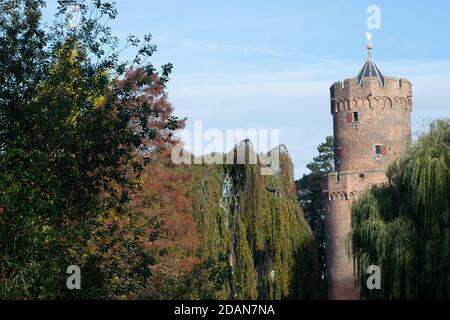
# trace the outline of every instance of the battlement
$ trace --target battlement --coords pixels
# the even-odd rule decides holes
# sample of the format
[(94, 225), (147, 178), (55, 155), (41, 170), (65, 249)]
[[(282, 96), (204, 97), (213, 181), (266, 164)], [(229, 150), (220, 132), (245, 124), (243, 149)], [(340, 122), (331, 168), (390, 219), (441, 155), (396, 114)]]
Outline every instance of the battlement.
[(330, 89), (335, 92), (348, 92), (357, 91), (366, 88), (371, 88), (378, 87), (388, 89), (400, 89), (410, 91), (412, 90), (412, 84), (409, 80), (405, 78), (391, 77), (384, 77), (384, 85), (380, 85), (377, 77), (367, 77), (363, 80), (361, 85), (358, 85), (358, 82), (357, 78), (349, 78), (342, 81), (338, 81), (333, 84)]
[[(340, 101), (345, 103), (347, 101), (350, 107), (357, 108), (356, 100), (354, 106), (351, 103), (353, 99), (368, 99), (372, 98), (372, 103), (368, 102), (368, 106), (375, 107), (379, 105), (383, 107), (386, 103), (391, 107), (394, 105), (388, 101), (380, 104), (375, 100), (391, 100), (396, 98), (401, 106), (402, 103), (412, 109), (412, 85), (410, 81), (404, 78), (388, 77), (384, 77), (384, 86), (380, 85), (377, 77), (368, 77), (363, 79), (362, 84), (358, 86), (358, 82), (357, 78), (348, 79), (336, 82), (330, 87), (331, 101)], [(338, 107), (337, 111), (334, 108), (334, 112), (341, 110)], [(344, 111), (349, 109), (344, 107)], [(364, 102), (360, 105), (363, 106)]]
[(405, 110), (412, 111), (412, 85), (410, 81), (404, 78), (388, 77), (384, 78), (384, 86), (380, 85), (376, 77), (370, 77), (364, 79), (361, 86), (359, 86), (356, 78), (348, 79), (336, 82), (330, 87), (331, 95), (331, 113), (335, 114), (341, 111), (346, 112), (351, 110), (367, 108), (373, 109), (378, 108), (382, 109), (396, 107), (401, 108)]

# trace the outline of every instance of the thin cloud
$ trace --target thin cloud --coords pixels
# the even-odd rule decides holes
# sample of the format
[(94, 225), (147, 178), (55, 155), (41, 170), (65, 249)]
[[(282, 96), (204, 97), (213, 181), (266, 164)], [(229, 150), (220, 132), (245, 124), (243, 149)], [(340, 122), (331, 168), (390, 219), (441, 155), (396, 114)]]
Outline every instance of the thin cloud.
[(180, 44), (187, 47), (190, 47), (213, 50), (233, 52), (245, 54), (257, 53), (262, 54), (274, 56), (283, 56), (280, 52), (274, 50), (250, 46), (232, 45), (207, 42), (188, 40), (179, 40)]
[(230, 52), (244, 54), (259, 54), (285, 58), (300, 58), (315, 61), (334, 64), (339, 63), (338, 61), (320, 55), (299, 51), (283, 52), (275, 50), (264, 48), (252, 46), (238, 45), (224, 44), (208, 42), (189, 40), (180, 40), (179, 43), (185, 47), (203, 49), (225, 52)]

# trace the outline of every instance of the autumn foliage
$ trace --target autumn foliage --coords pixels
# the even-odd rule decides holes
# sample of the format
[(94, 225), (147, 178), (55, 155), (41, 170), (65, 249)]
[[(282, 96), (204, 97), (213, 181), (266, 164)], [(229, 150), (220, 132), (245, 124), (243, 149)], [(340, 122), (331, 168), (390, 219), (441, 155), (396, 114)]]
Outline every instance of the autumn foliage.
[[(148, 34), (142, 40), (130, 35), (124, 47), (136, 49), (136, 55), (132, 61), (120, 61), (119, 40), (113, 36), (106, 22), (117, 17), (117, 11), (112, 1), (59, 0), (55, 21), (51, 28), (44, 28), (41, 22), (43, 0), (1, 0), (0, 5), (0, 162), (0, 298), (13, 299), (205, 299), (314, 297), (311, 291), (314, 284), (298, 274), (301, 269), (314, 269), (313, 239), (296, 201), (290, 160), (285, 156), (281, 176), (264, 179), (260, 177), (257, 166), (176, 166), (170, 160), (173, 133), (184, 126), (184, 121), (175, 117), (165, 89), (173, 65), (167, 64), (157, 71), (147, 60), (157, 51)], [(80, 266), (83, 290), (70, 290), (66, 284), (68, 266)], [(67, 25), (73, 7), (79, 8), (80, 24), (72, 28)]]

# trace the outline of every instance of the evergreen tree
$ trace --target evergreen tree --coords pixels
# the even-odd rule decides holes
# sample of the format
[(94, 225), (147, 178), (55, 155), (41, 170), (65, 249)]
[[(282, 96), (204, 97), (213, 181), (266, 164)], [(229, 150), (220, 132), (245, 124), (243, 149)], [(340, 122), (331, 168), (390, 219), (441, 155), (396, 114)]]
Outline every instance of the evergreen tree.
[(334, 140), (332, 136), (328, 136), (325, 141), (318, 148), (318, 155), (306, 166), (311, 172), (305, 175), (300, 179), (296, 181), (298, 199), (304, 211), (305, 217), (313, 231), (318, 248), (318, 252), (319, 260), (323, 282), (322, 284), (323, 290), (323, 297), (326, 297), (326, 280), (327, 276), (325, 232), (325, 204), (323, 198), (323, 189), (324, 177), (329, 173), (334, 171)]

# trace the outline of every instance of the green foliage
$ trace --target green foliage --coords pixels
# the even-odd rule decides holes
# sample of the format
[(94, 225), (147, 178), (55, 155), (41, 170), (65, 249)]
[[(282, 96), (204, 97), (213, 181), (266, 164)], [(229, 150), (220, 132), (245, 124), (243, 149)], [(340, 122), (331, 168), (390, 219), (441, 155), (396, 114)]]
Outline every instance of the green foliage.
[(334, 137), (328, 136), (325, 142), (320, 145), (317, 149), (319, 154), (307, 167), (311, 170), (311, 173), (305, 175), (300, 179), (296, 181), (298, 200), (305, 214), (305, 218), (310, 226), (314, 234), (317, 247), (322, 279), (322, 298), (326, 298), (327, 286), (326, 242), (325, 225), (325, 203), (323, 197), (323, 185), (325, 176), (334, 170)]
[(334, 136), (327, 136), (325, 142), (323, 143), (317, 148), (319, 155), (313, 158), (313, 162), (309, 163), (306, 167), (313, 173), (329, 173), (334, 171)]
[[(444, 119), (432, 122), (429, 132), (424, 133), (409, 149), (404, 159), (391, 165), (388, 174), (390, 184), (374, 188), (356, 202), (352, 208), (352, 234), (353, 252), (358, 272), (358, 278), (363, 294), (369, 299), (415, 299), (419, 298), (438, 299), (448, 299), (450, 292), (450, 206), (450, 120)], [(380, 266), (382, 273), (382, 290), (367, 291), (365, 284), (367, 266), (374, 264)]]
[[(130, 62), (120, 62), (119, 39), (113, 36), (106, 21), (116, 19), (117, 11), (112, 1), (59, 0), (55, 23), (48, 29), (41, 28), (41, 9), (45, 2), (38, 0), (0, 0), (0, 189), (0, 298), (19, 299), (96, 299), (125, 298), (249, 299), (316, 298), (318, 273), (313, 237), (296, 200), (291, 161), (286, 153), (281, 154), (281, 169), (275, 177), (260, 176), (261, 165), (241, 165), (170, 167), (159, 156), (171, 148), (170, 137), (184, 123), (172, 116), (172, 109), (166, 100), (165, 85), (172, 67), (167, 63), (159, 73), (146, 61), (156, 50), (148, 34), (142, 42), (134, 36), (128, 37), (126, 47), (136, 47), (136, 57)], [(82, 291), (69, 291), (66, 287), (68, 265), (81, 266)], [(67, 27), (74, 7), (81, 12), (78, 26)], [(197, 250), (195, 233), (198, 229), (203, 244)], [(187, 271), (174, 267), (179, 262), (185, 263)], [(151, 171), (143, 173), (145, 164)]]
[(185, 273), (180, 277), (170, 279), (166, 284), (167, 299), (182, 299), (195, 300), (199, 299), (203, 300), (222, 299), (227, 299), (228, 297), (227, 283), (230, 270), (225, 257), (221, 257), (217, 260), (209, 258), (204, 262), (195, 266), (191, 272)]
[[(153, 66), (141, 64), (155, 51), (148, 35), (141, 44), (134, 38), (128, 40), (130, 46), (140, 45), (136, 58), (130, 63), (118, 63), (117, 41), (104, 22), (115, 17), (117, 11), (109, 1), (94, 1), (91, 6), (80, 0), (60, 0), (56, 22), (50, 30), (40, 28), (42, 1), (22, 0), (1, 0), (0, 5), (2, 14), (0, 22), (0, 297), (17, 299), (40, 298), (109, 298), (130, 290), (131, 282), (115, 287), (110, 280), (133, 271), (124, 271), (116, 256), (108, 260), (109, 266), (105, 268), (104, 254), (115, 244), (108, 237), (119, 235), (114, 228), (124, 214), (129, 195), (136, 187), (142, 163), (136, 155), (139, 150), (145, 151), (151, 140), (172, 131), (175, 120), (165, 115), (157, 128), (151, 125), (153, 119), (161, 117), (161, 113), (147, 94), (164, 85), (171, 67), (165, 66), (157, 79)], [(67, 267), (74, 264), (81, 266), (83, 277), (83, 291), (71, 292), (65, 288)], [(135, 241), (124, 241), (120, 243), (130, 257), (139, 257), (138, 266), (148, 259)], [(66, 28), (71, 6), (79, 6), (81, 14), (80, 26), (72, 29)], [(98, 230), (102, 225), (101, 221), (115, 215), (117, 219), (107, 230)], [(136, 268), (134, 274), (146, 275)]]
[[(208, 298), (258, 299), (272, 299), (295, 298), (314, 299), (318, 297), (318, 289), (319, 275), (316, 251), (312, 234), (305, 220), (296, 200), (292, 166), (289, 156), (285, 152), (281, 152), (280, 172), (273, 176), (264, 176), (260, 175), (261, 165), (242, 164), (232, 165), (195, 165), (189, 167), (192, 177), (190, 192), (193, 200), (193, 208), (203, 245), (200, 255), (216, 264), (226, 262), (222, 274), (226, 276), (217, 294)], [(245, 147), (247, 156), (254, 150), (246, 143), (235, 149)]]

